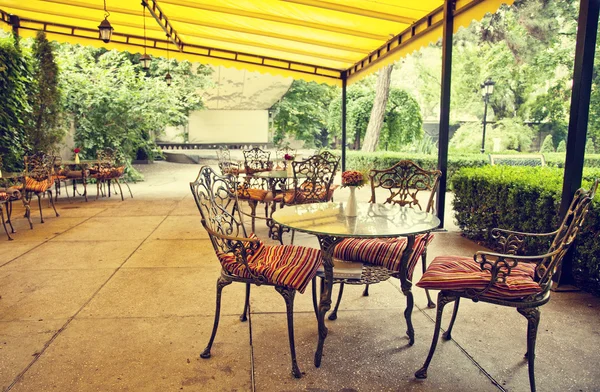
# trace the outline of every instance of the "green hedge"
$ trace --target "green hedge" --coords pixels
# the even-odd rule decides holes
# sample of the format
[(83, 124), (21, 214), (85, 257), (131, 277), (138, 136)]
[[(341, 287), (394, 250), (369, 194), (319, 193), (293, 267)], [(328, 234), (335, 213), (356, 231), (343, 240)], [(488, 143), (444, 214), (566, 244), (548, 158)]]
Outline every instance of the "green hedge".
[[(480, 168), (463, 168), (453, 176), (452, 183), (455, 195), (453, 203), (457, 223), (467, 237), (481, 242), (492, 249), (498, 249), (490, 234), (490, 230), (495, 227), (528, 232), (551, 232), (559, 226), (559, 209), (562, 189), (563, 169), (551, 167), (531, 167), (487, 166)], [(600, 296), (600, 242), (597, 238), (600, 231), (600, 194), (592, 205), (583, 229), (578, 238), (574, 255), (574, 276), (579, 287)], [(600, 169), (585, 169), (583, 187), (588, 188), (593, 178), (600, 177)], [(549, 243), (538, 242), (529, 244), (528, 248), (533, 252), (546, 251)]]

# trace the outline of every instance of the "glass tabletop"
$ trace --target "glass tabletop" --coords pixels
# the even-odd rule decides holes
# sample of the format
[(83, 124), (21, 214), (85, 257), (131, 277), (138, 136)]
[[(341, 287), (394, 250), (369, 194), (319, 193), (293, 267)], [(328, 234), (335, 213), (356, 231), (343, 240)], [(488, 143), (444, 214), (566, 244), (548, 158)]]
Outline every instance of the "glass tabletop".
[[(292, 178), (294, 177), (293, 173), (290, 173), (286, 170), (273, 170), (271, 171), (267, 171), (255, 173), (253, 175), (254, 177), (279, 179)], [(306, 176), (302, 174), (298, 173), (297, 176), (299, 178), (305, 178)]]
[(422, 233), (431, 231), (440, 225), (440, 221), (435, 215), (407, 207), (401, 207), (397, 205), (374, 203), (358, 203), (358, 213), (356, 217), (348, 217), (344, 215), (344, 209), (345, 203), (317, 203), (286, 207), (273, 213), (272, 218), (278, 224), (303, 232), (314, 234), (337, 235), (347, 237), (392, 237)]
[(74, 160), (64, 160), (60, 163), (63, 165), (68, 165), (87, 164), (93, 164), (98, 162), (98, 160), (88, 160), (80, 159), (79, 162), (75, 162)]
[(17, 172), (8, 172), (2, 171), (0, 177), (0, 179), (15, 179), (23, 176), (23, 173)]

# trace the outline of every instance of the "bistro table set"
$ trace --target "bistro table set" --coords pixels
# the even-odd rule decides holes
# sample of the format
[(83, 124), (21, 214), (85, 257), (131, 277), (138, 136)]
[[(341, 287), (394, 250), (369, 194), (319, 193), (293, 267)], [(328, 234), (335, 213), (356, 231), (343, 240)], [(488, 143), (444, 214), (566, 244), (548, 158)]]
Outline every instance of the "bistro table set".
[[(0, 218), (9, 241), (13, 239), (10, 234), (15, 233), (12, 221), (13, 202), (21, 200), (25, 209), (25, 216), (28, 220), (31, 229), (33, 229), (33, 224), (31, 219), (30, 204), (33, 194), (37, 196), (40, 215), (40, 222), (44, 223), (42, 204), (42, 197), (47, 197), (57, 217), (59, 216), (55, 203), (61, 191), (61, 184), (65, 185), (65, 193), (69, 198), (67, 181), (72, 181), (73, 198), (78, 192), (76, 183), (81, 182), (84, 190), (81, 195), (88, 201), (87, 185), (90, 180), (96, 181), (97, 192), (96, 200), (101, 194), (111, 196), (111, 186), (118, 186), (121, 199), (124, 200), (121, 183), (126, 185), (132, 198), (133, 196), (131, 190), (123, 177), (125, 167), (114, 150), (108, 148), (98, 152), (97, 159), (79, 159), (77, 152), (74, 160), (63, 160), (59, 157), (41, 152), (24, 157), (24, 172), (3, 172), (0, 158)], [(55, 192), (53, 197), (53, 185)], [(8, 229), (7, 224), (10, 228), (10, 233)]]
[[(404, 160), (385, 170), (371, 170), (365, 180), (360, 173), (350, 171), (342, 173), (342, 187), (370, 184), (371, 196), (370, 202), (355, 202), (353, 189), (347, 202), (333, 202), (333, 194), (337, 186), (332, 184), (340, 159), (328, 152), (321, 152), (299, 161), (292, 150), (276, 154), (281, 160), (276, 164), (269, 160), (270, 152), (255, 149), (244, 152), (245, 163), (231, 161), (227, 150), (219, 153), (220, 174), (205, 165), (190, 186), (205, 228), (209, 235), (222, 269), (217, 282), (216, 310), (212, 334), (201, 358), (210, 358), (219, 323), (222, 289), (233, 282), (246, 283), (245, 301), (241, 321), (247, 321), (251, 285), (271, 285), (282, 295), (286, 304), (292, 375), (299, 379), (302, 375), (296, 360), (293, 319), (293, 304), (296, 291), (303, 293), (311, 282), (314, 308), (318, 324), (314, 365), (320, 368), (328, 330), (324, 317), (331, 308), (333, 284), (340, 284), (339, 296), (328, 320), (336, 320), (345, 284), (366, 285), (363, 295), (368, 295), (369, 285), (397, 277), (406, 300), (405, 316), (409, 345), (416, 343), (411, 317), (413, 308), (412, 279), (415, 266), (422, 260), (423, 275), (416, 286), (439, 291), (436, 305), (428, 296), (428, 307), (437, 308), (433, 340), (424, 365), (414, 373), (416, 378), (425, 378), (439, 338), (443, 307), (454, 301), (454, 308), (449, 326), (443, 336), (445, 340), (450, 340), (461, 298), (514, 308), (527, 319), (527, 357), (531, 390), (536, 390), (534, 373), (535, 345), (540, 314), (539, 307), (548, 302), (553, 274), (560, 269), (561, 261), (581, 227), (598, 185), (596, 180), (590, 190), (579, 189), (559, 228), (555, 232), (538, 234), (495, 229), (490, 231), (502, 249), (501, 253), (481, 251), (472, 256), (438, 256), (427, 266), (427, 246), (433, 239), (433, 231), (441, 224), (434, 211), (434, 200), (441, 172), (424, 170), (413, 162)], [(282, 245), (266, 245), (254, 234), (257, 203), (265, 204), (265, 220), (272, 238)], [(529, 238), (548, 239), (549, 246), (545, 254), (524, 256)], [(321, 249), (293, 245), (294, 231), (315, 235)], [(252, 232), (248, 235), (243, 218), (245, 214), (252, 218)], [(284, 231), (292, 231), (291, 245), (283, 245)], [(243, 201), (249, 202), (251, 213), (247, 215), (239, 204)]]

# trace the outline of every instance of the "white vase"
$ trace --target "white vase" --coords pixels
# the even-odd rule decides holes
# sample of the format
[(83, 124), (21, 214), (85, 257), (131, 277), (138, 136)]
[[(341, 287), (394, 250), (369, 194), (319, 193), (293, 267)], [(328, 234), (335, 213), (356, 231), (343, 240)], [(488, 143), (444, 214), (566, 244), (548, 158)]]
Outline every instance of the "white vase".
[(355, 194), (356, 187), (354, 186), (349, 186), (350, 194), (347, 202), (344, 209), (344, 215), (346, 216), (353, 217), (357, 216), (357, 202)]
[(287, 175), (290, 177), (293, 177), (293, 172), (292, 161), (287, 161), (286, 164)]

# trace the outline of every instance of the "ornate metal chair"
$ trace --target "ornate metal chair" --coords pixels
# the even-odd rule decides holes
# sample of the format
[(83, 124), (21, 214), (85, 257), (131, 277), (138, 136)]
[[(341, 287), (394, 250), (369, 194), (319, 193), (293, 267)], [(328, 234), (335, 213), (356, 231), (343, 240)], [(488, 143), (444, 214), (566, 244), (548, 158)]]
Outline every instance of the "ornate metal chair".
[(246, 175), (251, 175), (258, 172), (267, 171), (273, 170), (273, 163), (270, 158), (271, 153), (269, 151), (265, 151), (257, 147), (250, 150), (243, 150), (244, 158), (244, 164)]
[(24, 180), (25, 178), (24, 191), (28, 203), (30, 201), (33, 194), (37, 195), (40, 214), (41, 223), (44, 223), (41, 201), (41, 196), (48, 193), (49, 201), (57, 217), (60, 215), (56, 210), (51, 188), (54, 183), (53, 173), (55, 157), (42, 153), (38, 153), (24, 158), (25, 167)]
[(268, 187), (268, 183), (265, 179), (254, 177), (253, 174), (260, 172), (273, 170), (273, 163), (270, 159), (270, 152), (256, 147), (250, 150), (244, 150), (244, 164), (246, 176), (243, 183), (239, 184), (237, 195), (239, 199), (247, 201), (251, 210), (251, 217), (252, 231), (255, 230), (256, 209), (259, 203), (264, 203), (265, 207), (265, 218), (269, 218), (269, 204), (274, 197)]
[(55, 156), (54, 171), (53, 176), (55, 183), (55, 202), (58, 198), (58, 196), (61, 192), (61, 184), (64, 184), (64, 187), (67, 198), (69, 197), (67, 182), (71, 180), (73, 192), (73, 198), (79, 193), (77, 189), (77, 181), (81, 181), (84, 189), (83, 194), (87, 202), (87, 179), (89, 175), (89, 171), (86, 164), (79, 165), (79, 170), (73, 170), (71, 165), (63, 165), (62, 158), (59, 156)]
[[(562, 259), (573, 242), (582, 225), (598, 186), (598, 179), (587, 192), (581, 188), (577, 191), (559, 229), (553, 232), (540, 234), (517, 232), (495, 228), (491, 233), (502, 248), (503, 253), (479, 251), (472, 257), (450, 256), (441, 256), (434, 259), (417, 286), (424, 288), (440, 290), (437, 301), (437, 313), (433, 339), (429, 353), (422, 368), (415, 373), (416, 378), (425, 378), (438, 341), (444, 306), (451, 302), (455, 302), (452, 316), (447, 331), (443, 334), (444, 340), (450, 340), (453, 326), (455, 322), (461, 298), (515, 308), (528, 321), (527, 334), (527, 353), (530, 387), (533, 392), (536, 388), (534, 370), (536, 336), (540, 317), (539, 307), (549, 301), (553, 274), (560, 270)], [(532, 239), (542, 240), (553, 239), (546, 254), (525, 256), (520, 255)]]
[(314, 277), (321, 262), (320, 250), (291, 245), (265, 246), (254, 234), (247, 236), (239, 209), (236, 193), (231, 190), (236, 188), (232, 177), (223, 177), (218, 175), (209, 166), (202, 166), (197, 179), (190, 186), (202, 218), (202, 224), (208, 233), (222, 267), (221, 274), (217, 281), (215, 321), (210, 339), (207, 346), (200, 356), (204, 358), (210, 358), (210, 351), (218, 328), (222, 288), (234, 282), (246, 283), (246, 297), (241, 321), (246, 321), (249, 303), (250, 285), (271, 285), (282, 295), (286, 303), (289, 339), (292, 364), (292, 374), (299, 379), (301, 374), (296, 361), (293, 322), (293, 305), (296, 289), (302, 294), (309, 283)]
[(96, 199), (98, 199), (102, 186), (107, 185), (109, 198), (111, 195), (111, 183), (116, 183), (119, 188), (119, 192), (123, 201), (124, 201), (124, 197), (121, 186), (122, 181), (128, 188), (131, 198), (133, 198), (131, 190), (128, 184), (124, 179), (125, 165), (122, 161), (122, 159), (116, 151), (110, 148), (107, 148), (97, 153), (97, 157), (98, 161), (94, 168), (90, 170), (90, 177), (96, 179), (97, 191)]
[[(376, 190), (385, 190), (389, 192), (383, 203), (405, 206), (434, 213), (434, 202), (441, 172), (437, 170), (429, 171), (423, 169), (410, 160), (402, 160), (390, 168), (381, 170), (371, 170), (369, 176), (371, 191), (370, 203), (377, 203)], [(333, 311), (329, 315), (329, 320), (335, 320), (342, 297), (345, 284), (366, 284), (363, 295), (368, 296), (369, 284), (376, 283), (386, 280), (390, 277), (400, 278), (402, 255), (407, 245), (407, 238), (389, 239), (354, 239), (350, 238), (344, 240), (337, 245), (334, 251), (334, 257), (341, 260), (365, 263), (366, 273), (366, 278), (360, 280), (344, 279), (333, 281), (340, 284), (340, 288), (337, 301)], [(407, 266), (408, 278), (411, 281), (413, 272), (420, 256), (424, 273), (426, 269), (426, 248), (433, 238), (431, 233), (416, 236)], [(419, 198), (419, 193), (429, 192), (424, 209)], [(435, 307), (427, 289), (428, 307)]]
[[(25, 216), (28, 220), (31, 229), (33, 229), (31, 218), (29, 203), (28, 203), (19, 189), (22, 187), (19, 183), (15, 184), (4, 183), (0, 184), (0, 218), (5, 231), (9, 240), (13, 240), (8, 231), (6, 224), (8, 223), (11, 229), (11, 233), (15, 233), (11, 218), (12, 214), (12, 203), (18, 200), (22, 200), (25, 210)], [(4, 212), (6, 212), (6, 218), (5, 220)]]
[(235, 162), (231, 159), (231, 154), (229, 149), (225, 146), (219, 148), (216, 153), (217, 153), (218, 163), (219, 168), (222, 174), (231, 174), (237, 176), (240, 174), (240, 167), (239, 163)]

